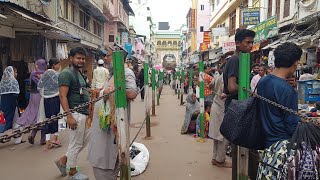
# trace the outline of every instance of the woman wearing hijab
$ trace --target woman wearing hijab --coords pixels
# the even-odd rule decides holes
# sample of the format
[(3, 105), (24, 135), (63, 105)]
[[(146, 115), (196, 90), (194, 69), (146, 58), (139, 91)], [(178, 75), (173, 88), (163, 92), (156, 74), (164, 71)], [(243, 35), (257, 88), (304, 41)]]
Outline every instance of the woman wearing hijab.
[(0, 109), (4, 114), (5, 119), (6, 123), (3, 129), (0, 128), (0, 133), (4, 133), (3, 132), (12, 128), (13, 124), (14, 117), (17, 111), (17, 102), (18, 94), (20, 93), (19, 86), (18, 82), (15, 77), (15, 72), (13, 67), (12, 66), (8, 66), (4, 71), (0, 84), (0, 94), (1, 98)]
[(200, 104), (196, 99), (196, 94), (192, 92), (188, 94), (186, 100), (186, 111), (184, 123), (181, 129), (181, 134), (191, 133), (195, 133), (196, 131), (196, 120), (199, 114), (200, 110)]
[[(50, 118), (51, 116), (56, 115), (60, 112), (60, 108), (59, 91), (58, 79), (60, 67), (60, 62), (57, 58), (53, 58), (49, 60), (49, 68), (42, 76), (38, 84), (38, 90), (43, 98), (44, 98), (43, 102), (44, 106), (45, 116), (46, 118)], [(46, 147), (43, 149), (46, 151), (56, 146), (60, 147), (62, 145), (61, 144), (58, 139), (58, 121), (56, 121), (49, 124), (48, 123), (45, 127), (46, 139)], [(54, 135), (52, 142), (51, 140), (51, 135)]]
[[(37, 60), (35, 64), (36, 64), (34, 71), (32, 72), (30, 76), (31, 86), (30, 98), (29, 103), (27, 107), (21, 117), (17, 120), (17, 124), (18, 124), (22, 126), (27, 126), (36, 123), (38, 120), (38, 114), (41, 97), (41, 96), (37, 88), (37, 86), (42, 75), (46, 70), (47, 68), (47, 64), (45, 60), (41, 59)], [(31, 134), (28, 138), (30, 144), (34, 144), (34, 139), (36, 135), (37, 131), (38, 130), (33, 130)], [(45, 134), (43, 130), (41, 133), (41, 137), (40, 144), (43, 144), (42, 145), (46, 144), (45, 139)]]

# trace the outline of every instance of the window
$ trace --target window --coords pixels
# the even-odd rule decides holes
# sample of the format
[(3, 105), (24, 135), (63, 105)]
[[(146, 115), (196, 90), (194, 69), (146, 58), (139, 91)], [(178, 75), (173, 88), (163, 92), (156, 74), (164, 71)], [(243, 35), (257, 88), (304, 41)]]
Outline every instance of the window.
[(230, 14), (229, 15), (229, 35), (231, 36), (235, 34), (236, 28), (236, 10), (235, 10)]
[(64, 0), (64, 13), (63, 11), (64, 17), (65, 19), (69, 19), (69, 0)]
[(161, 45), (161, 41), (157, 41), (157, 45)]
[(72, 19), (69, 19), (73, 22), (75, 22), (75, 12), (76, 14), (75, 9), (75, 4), (74, 3), (70, 3), (70, 11), (71, 9), (70, 14), (71, 12), (70, 17)]
[(80, 22), (79, 25), (83, 28), (89, 31), (90, 31), (90, 21), (91, 23), (90, 19), (91, 17), (86, 13), (82, 10), (80, 10), (79, 13), (79, 18)]
[(272, 4), (273, 0), (268, 0), (268, 9), (267, 16), (269, 19), (272, 15)]
[(216, 0), (212, 0), (211, 6), (212, 10), (212, 13), (215, 9), (215, 2), (214, 1)]
[(276, 2), (276, 12), (277, 18), (279, 21), (280, 15), (280, 0), (279, 0), (277, 1)]
[(203, 32), (204, 30), (204, 26), (200, 26), (200, 32)]
[(284, 3), (284, 11), (283, 16), (284, 18), (289, 16), (290, 14), (290, 0), (285, 0)]
[(109, 35), (109, 42), (114, 42), (114, 35)]
[(253, 7), (260, 7), (260, 0), (253, 0)]
[(162, 46), (166, 46), (166, 41), (163, 41), (162, 44)]
[(93, 29), (95, 35), (99, 35), (97, 36), (101, 37), (102, 32), (101, 34), (102, 26), (99, 22), (98, 23), (95, 19), (93, 22), (93, 27), (94, 31)]
[(204, 5), (201, 5), (201, 10), (204, 10)]

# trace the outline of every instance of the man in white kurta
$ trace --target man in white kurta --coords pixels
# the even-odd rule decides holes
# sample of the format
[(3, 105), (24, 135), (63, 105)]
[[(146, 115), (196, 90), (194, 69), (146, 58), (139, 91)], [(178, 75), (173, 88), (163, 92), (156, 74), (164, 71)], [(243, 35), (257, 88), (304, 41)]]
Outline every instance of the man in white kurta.
[(109, 77), (109, 73), (108, 69), (107, 69), (103, 66), (104, 64), (104, 60), (100, 59), (98, 62), (98, 67), (94, 70), (93, 75), (92, 85), (92, 89), (97, 89), (99, 90), (103, 88)]

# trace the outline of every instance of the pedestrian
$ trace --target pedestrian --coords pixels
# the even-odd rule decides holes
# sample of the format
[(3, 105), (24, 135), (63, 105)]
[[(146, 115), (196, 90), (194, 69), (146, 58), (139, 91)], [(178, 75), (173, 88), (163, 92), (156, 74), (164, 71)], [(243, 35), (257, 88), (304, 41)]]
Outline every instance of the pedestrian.
[(212, 94), (212, 90), (209, 87), (210, 83), (212, 82), (214, 78), (213, 77), (209, 75), (211, 71), (211, 67), (210, 65), (206, 65), (204, 71), (203, 77), (204, 85), (204, 101), (207, 102), (212, 102), (212, 98), (213, 98)]
[[(227, 97), (225, 101), (225, 111), (227, 110), (230, 104), (233, 99), (238, 99), (238, 92), (239, 70), (239, 59), (240, 53), (250, 53), (252, 49), (253, 44), (255, 35), (255, 32), (251, 30), (245, 29), (237, 30), (235, 37), (236, 47), (236, 49), (234, 55), (228, 59), (225, 68), (223, 75), (224, 88), (224, 92), (227, 96)], [(233, 168), (232, 170), (234, 176), (236, 169), (237, 165), (236, 158), (238, 149), (236, 145), (232, 145), (232, 155), (233, 159), (232, 164)], [(256, 173), (257, 172), (251, 172), (251, 169), (256, 168), (251, 166), (249, 162), (249, 176), (251, 179), (255, 179)], [(249, 157), (249, 161), (251, 161), (252, 157), (251, 159), (252, 154), (250, 154)]]
[(197, 100), (196, 98), (196, 94), (193, 92), (192, 92), (188, 94), (186, 98), (186, 108), (184, 120), (181, 130), (181, 134), (191, 133), (195, 134), (196, 132), (196, 120), (200, 112), (200, 104)]
[[(208, 137), (209, 129), (210, 114), (212, 103), (210, 101), (206, 101), (204, 104), (204, 138), (207, 138)], [(196, 122), (197, 136), (201, 137), (200, 119), (200, 116), (199, 114), (196, 120)]]
[(0, 83), (0, 96), (1, 100), (0, 105), (0, 110), (3, 112), (6, 122), (2, 129), (0, 126), (0, 133), (2, 133), (7, 130), (12, 129), (14, 121), (15, 115), (15, 111), (16, 113), (18, 105), (17, 103), (17, 99), (20, 92), (18, 80), (17, 82), (16, 78), (16, 74), (13, 67), (12, 66), (8, 66), (4, 71)]
[[(84, 103), (89, 102), (90, 97), (87, 89), (85, 80), (79, 71), (80, 68), (83, 68), (87, 54), (86, 50), (80, 46), (70, 50), (69, 57), (71, 64), (60, 73), (58, 78), (59, 88), (59, 97), (61, 105), (64, 111), (68, 112), (72, 109)], [(70, 129), (69, 134), (69, 144), (68, 149), (66, 154), (59, 159), (55, 160), (55, 163), (63, 176), (67, 176), (66, 165), (70, 167), (69, 174), (69, 179), (74, 180), (86, 180), (89, 178), (87, 176), (77, 171), (76, 166), (77, 159), (79, 154), (86, 146), (88, 141), (89, 135), (89, 129), (86, 121), (89, 113), (87, 108), (83, 108), (76, 112), (72, 113), (67, 116), (67, 124)]]
[(259, 73), (260, 65), (261, 64), (253, 64), (251, 73), (250, 74), (250, 83), (252, 81), (253, 77), (257, 75)]
[(254, 92), (257, 85), (261, 78), (267, 75), (267, 67), (264, 65), (260, 65), (259, 68), (259, 73), (252, 78), (250, 85), (251, 89), (251, 93), (253, 93)]
[[(38, 83), (43, 74), (47, 69), (47, 63), (44, 59), (40, 59), (36, 61), (34, 70), (33, 71), (30, 76), (31, 86), (30, 98), (29, 103), (22, 116), (17, 119), (17, 123), (21, 126), (26, 126), (31, 125), (37, 122), (38, 122), (39, 108), (40, 103), (41, 99), (41, 96), (37, 88)], [(34, 140), (38, 130), (41, 130), (39, 129), (34, 129), (31, 134), (28, 138), (28, 140), (30, 144), (34, 144)], [(46, 144), (45, 137), (45, 132), (42, 128), (41, 133), (40, 145), (44, 145)]]
[(97, 90), (98, 92), (99, 93), (101, 89), (105, 86), (105, 84), (109, 77), (109, 72), (104, 66), (104, 61), (103, 59), (99, 59), (97, 68), (93, 71), (93, 75), (92, 86), (91, 86), (93, 90)]
[(226, 155), (227, 147), (229, 143), (223, 136), (220, 132), (220, 128), (224, 117), (224, 106), (225, 102), (226, 94), (223, 93), (223, 73), (224, 65), (226, 64), (224, 64), (220, 66), (219, 70), (219, 74), (217, 74), (214, 78), (214, 80), (210, 86), (211, 86), (215, 94), (216, 94), (213, 100), (213, 103), (211, 109), (209, 127), (209, 132), (208, 136), (212, 138), (213, 140), (213, 156), (211, 161), (212, 165), (219, 166), (217, 167), (222, 167), (231, 168), (231, 164), (230, 163), (226, 161)]
[(302, 73), (304, 73), (299, 77), (299, 81), (303, 81), (310, 80), (314, 79), (314, 76), (312, 74), (312, 68), (310, 67), (306, 67), (302, 69)]
[[(88, 159), (90, 164), (93, 168), (93, 172), (96, 180), (116, 180), (120, 170), (118, 144), (117, 145), (118, 139), (117, 132), (115, 122), (115, 115), (116, 111), (115, 102), (115, 95), (113, 92), (112, 94), (96, 103), (95, 103), (92, 129), (89, 148)], [(138, 91), (135, 75), (133, 71), (129, 68), (125, 68), (126, 95), (128, 106), (127, 111), (129, 124), (130, 122), (130, 117), (131, 113), (130, 102), (137, 97)], [(105, 94), (104, 95), (114, 90), (114, 76), (112, 76), (110, 80), (106, 84), (105, 88), (99, 95)], [(113, 64), (110, 60), (108, 63)]]
[[(57, 58), (53, 58), (49, 60), (49, 70), (45, 71), (40, 80), (38, 84), (38, 90), (43, 98), (44, 98), (44, 104), (45, 118), (49, 118), (60, 113), (59, 87), (58, 83), (58, 79), (60, 68), (60, 62)], [(61, 143), (58, 139), (59, 134), (58, 131), (59, 131), (58, 126), (58, 120), (46, 125), (45, 127), (46, 141), (46, 147), (44, 148), (45, 152), (54, 147), (61, 147)], [(53, 139), (51, 141), (51, 135), (53, 135)]]
[(141, 101), (144, 101), (145, 93), (145, 89), (142, 89), (144, 86), (144, 69), (143, 67), (140, 71), (139, 75), (138, 76), (139, 82), (139, 86), (140, 90), (141, 88), (142, 90), (140, 95), (141, 97)]
[[(262, 96), (272, 101), (294, 110), (298, 112), (298, 97), (296, 92), (294, 88), (288, 83), (287, 79), (291, 77), (295, 73), (297, 66), (297, 62), (301, 59), (302, 51), (300, 47), (293, 43), (288, 43), (288, 42), (278, 46), (274, 51), (275, 61), (275, 68), (273, 72), (269, 75), (261, 79), (257, 87), (257, 93)], [(263, 131), (265, 135), (265, 143), (266, 147), (270, 147), (273, 144), (279, 141), (284, 140), (289, 140), (293, 134), (296, 128), (300, 118), (294, 114), (285, 111), (267, 102), (260, 100), (258, 104), (259, 117), (262, 122)]]

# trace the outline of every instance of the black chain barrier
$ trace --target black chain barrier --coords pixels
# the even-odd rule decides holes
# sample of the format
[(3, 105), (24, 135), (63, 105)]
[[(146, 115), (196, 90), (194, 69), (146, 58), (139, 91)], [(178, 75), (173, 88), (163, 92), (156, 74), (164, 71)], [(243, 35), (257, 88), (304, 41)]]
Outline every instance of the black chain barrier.
[(60, 113), (56, 115), (51, 116), (50, 118), (46, 118), (43, 122), (39, 122), (31, 125), (26, 126), (21, 129), (20, 128), (16, 129), (13, 130), (12, 134), (8, 135), (10, 134), (1, 135), (0, 138), (0, 143), (6, 143), (11, 141), (11, 138), (18, 138), (22, 136), (22, 134), (26, 134), (35, 129), (39, 129), (43, 127), (47, 124), (49, 124), (69, 115), (75, 112), (78, 112), (79, 110), (84, 108), (99, 101), (104, 98), (117, 91), (117, 89), (114, 90), (100, 97), (94, 99), (88, 102), (82, 104), (72, 109), (71, 109), (67, 112)]

